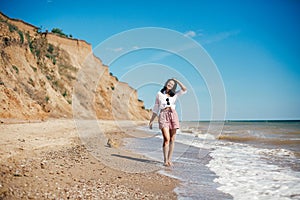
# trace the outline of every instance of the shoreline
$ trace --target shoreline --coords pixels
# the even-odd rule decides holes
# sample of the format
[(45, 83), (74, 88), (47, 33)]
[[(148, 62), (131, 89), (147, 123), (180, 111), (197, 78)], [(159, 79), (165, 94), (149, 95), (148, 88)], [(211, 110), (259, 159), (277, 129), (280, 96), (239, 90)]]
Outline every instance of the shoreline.
[[(173, 157), (174, 166), (170, 168), (162, 168), (159, 172), (160, 174), (177, 179), (180, 183), (175, 189), (178, 198), (196, 199), (224, 199), (228, 200), (233, 198), (230, 194), (217, 190), (221, 185), (214, 181), (219, 178), (207, 165), (212, 159), (210, 155), (213, 149), (200, 148), (189, 143), (181, 143), (182, 139), (192, 141), (196, 138), (191, 134), (185, 134), (179, 133), (176, 137), (176, 142)], [(130, 138), (126, 139), (127, 143), (126, 147), (133, 151), (141, 154), (156, 160), (160, 160), (162, 156), (162, 153), (159, 149), (161, 148), (162, 138), (158, 137), (156, 133), (152, 133), (152, 137), (144, 138)]]
[[(76, 126), (73, 119), (51, 119), (46, 121), (25, 122), (17, 123), (10, 123), (6, 122), (0, 124), (0, 133), (2, 138), (0, 148), (0, 198), (3, 199), (47, 199), (60, 198), (64, 199), (68, 198), (73, 199), (77, 198), (88, 199), (114, 199), (118, 198), (127, 199), (159, 199), (163, 198), (172, 199), (178, 199), (174, 190), (179, 184), (180, 181), (161, 174), (155, 171), (144, 173), (130, 173), (111, 168), (97, 160), (82, 143), (81, 139), (78, 135)], [(132, 137), (129, 131), (134, 131), (130, 126), (129, 121), (119, 121), (125, 125), (129, 123), (129, 127), (121, 130), (122, 126), (116, 126), (113, 121), (98, 120), (105, 129), (104, 131), (107, 136), (112, 138), (122, 145), (122, 140), (127, 137)], [(121, 157), (121, 161), (125, 163), (130, 161)], [(139, 155), (134, 155), (139, 158)]]

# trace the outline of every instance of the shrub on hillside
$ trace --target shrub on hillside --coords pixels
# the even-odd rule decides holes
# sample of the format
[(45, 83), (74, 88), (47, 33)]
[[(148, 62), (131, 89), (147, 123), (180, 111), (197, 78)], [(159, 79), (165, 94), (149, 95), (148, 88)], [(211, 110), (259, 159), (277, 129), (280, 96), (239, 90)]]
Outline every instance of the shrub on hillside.
[(64, 33), (63, 33), (62, 29), (57, 28), (53, 28), (51, 32), (59, 35), (65, 37), (69, 37)]

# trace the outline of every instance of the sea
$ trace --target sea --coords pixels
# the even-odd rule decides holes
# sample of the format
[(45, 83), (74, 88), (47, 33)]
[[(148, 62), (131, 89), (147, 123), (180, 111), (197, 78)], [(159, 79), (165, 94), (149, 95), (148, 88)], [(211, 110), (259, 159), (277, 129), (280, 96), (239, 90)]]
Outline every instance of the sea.
[(157, 165), (161, 165), (160, 173), (180, 180), (181, 184), (175, 189), (179, 199), (218, 199), (264, 200), (268, 199), (277, 200), (300, 199), (300, 121), (267, 121), (228, 121), (222, 122), (221, 130), (219, 122), (217, 131), (210, 127), (214, 126), (213, 122), (181, 122), (181, 128), (177, 131), (175, 147), (173, 158), (174, 167), (162, 167), (163, 158), (162, 153), (162, 136), (156, 124), (152, 130), (145, 126), (137, 127), (143, 131), (150, 135), (142, 138), (136, 137), (128, 138), (125, 142), (125, 148), (137, 152), (157, 161)]

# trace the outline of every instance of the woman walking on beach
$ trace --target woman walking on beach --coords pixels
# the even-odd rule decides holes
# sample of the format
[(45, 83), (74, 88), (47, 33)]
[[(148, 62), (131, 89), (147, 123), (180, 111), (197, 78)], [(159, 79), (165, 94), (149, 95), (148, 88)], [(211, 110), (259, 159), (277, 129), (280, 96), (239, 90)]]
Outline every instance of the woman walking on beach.
[[(158, 117), (159, 129), (161, 129), (163, 137), (163, 146), (164, 166), (173, 166), (171, 161), (175, 143), (175, 137), (177, 129), (179, 129), (179, 121), (177, 113), (175, 109), (175, 104), (178, 97), (186, 93), (187, 89), (181, 82), (173, 78), (172, 79), (168, 79), (163, 88), (157, 93), (154, 107), (152, 108), (153, 113), (149, 123), (149, 128), (152, 129), (152, 125), (154, 120), (157, 115)], [(180, 86), (181, 90), (176, 91), (177, 84)]]

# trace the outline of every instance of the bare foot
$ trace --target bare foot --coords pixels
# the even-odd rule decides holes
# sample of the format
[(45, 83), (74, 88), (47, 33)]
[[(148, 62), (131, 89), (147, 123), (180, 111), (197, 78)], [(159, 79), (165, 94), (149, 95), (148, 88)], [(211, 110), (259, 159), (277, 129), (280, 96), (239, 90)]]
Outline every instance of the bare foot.
[(164, 165), (166, 167), (170, 167), (169, 162), (165, 162)]
[(172, 162), (170, 160), (168, 163), (168, 166), (173, 167), (174, 166)]

